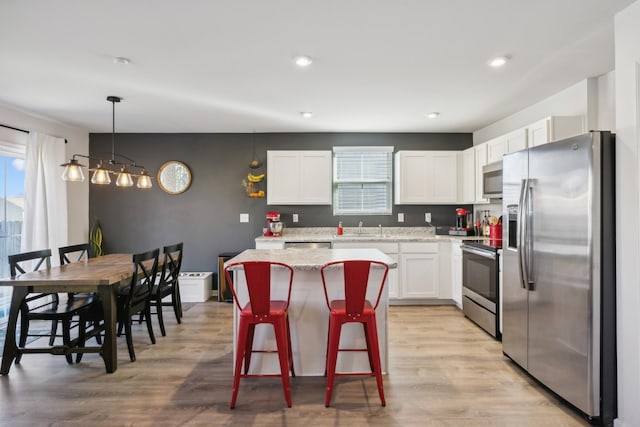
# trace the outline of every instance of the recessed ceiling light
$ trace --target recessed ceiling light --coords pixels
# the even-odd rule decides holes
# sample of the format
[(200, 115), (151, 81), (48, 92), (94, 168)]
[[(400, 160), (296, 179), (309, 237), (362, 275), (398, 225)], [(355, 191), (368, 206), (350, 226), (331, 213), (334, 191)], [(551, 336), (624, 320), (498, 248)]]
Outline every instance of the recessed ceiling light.
[(298, 56), (294, 58), (294, 60), (295, 64), (299, 67), (304, 68), (310, 66), (313, 61), (307, 56)]
[(115, 57), (113, 60), (114, 64), (120, 64), (125, 65), (130, 63), (131, 62), (130, 59), (122, 57)]
[(506, 56), (502, 56), (494, 58), (489, 62), (490, 67), (497, 68), (504, 66), (508, 60), (509, 58)]
[(426, 115), (429, 119), (433, 119), (438, 117), (441, 114), (438, 112), (431, 112)]
[(313, 115), (313, 113), (311, 112), (300, 112), (300, 115), (304, 118), (308, 119), (312, 117)]

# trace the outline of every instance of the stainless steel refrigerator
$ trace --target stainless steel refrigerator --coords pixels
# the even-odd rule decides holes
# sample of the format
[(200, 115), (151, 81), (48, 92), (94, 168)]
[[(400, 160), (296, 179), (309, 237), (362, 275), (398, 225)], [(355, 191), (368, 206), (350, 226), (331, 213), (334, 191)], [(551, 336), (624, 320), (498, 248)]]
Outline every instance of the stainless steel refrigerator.
[(503, 352), (532, 376), (590, 418), (597, 419), (604, 425), (612, 425), (616, 414), (615, 302), (614, 137), (610, 132), (591, 132), (587, 134), (505, 155), (503, 164)]

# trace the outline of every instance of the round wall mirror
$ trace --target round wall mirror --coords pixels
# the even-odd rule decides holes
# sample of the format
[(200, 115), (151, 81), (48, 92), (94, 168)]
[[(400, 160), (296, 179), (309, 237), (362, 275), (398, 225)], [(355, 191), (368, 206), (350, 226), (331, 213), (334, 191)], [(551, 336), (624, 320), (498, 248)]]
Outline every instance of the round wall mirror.
[(167, 193), (172, 194), (179, 194), (185, 192), (190, 186), (192, 178), (190, 169), (187, 165), (179, 161), (168, 161), (159, 168), (158, 175), (158, 183), (160, 188)]

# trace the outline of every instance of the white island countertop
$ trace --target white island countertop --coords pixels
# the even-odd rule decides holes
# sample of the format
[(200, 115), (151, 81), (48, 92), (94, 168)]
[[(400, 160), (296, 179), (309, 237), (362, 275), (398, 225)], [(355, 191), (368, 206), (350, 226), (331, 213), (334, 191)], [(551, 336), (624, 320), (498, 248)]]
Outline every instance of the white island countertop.
[(391, 268), (397, 268), (397, 262), (379, 250), (366, 248), (358, 249), (306, 249), (290, 248), (288, 249), (249, 249), (244, 251), (235, 257), (225, 262), (225, 266), (235, 262), (256, 261), (272, 261), (281, 262), (289, 265), (296, 270), (319, 270), (321, 266), (329, 262), (347, 260), (371, 260), (383, 262)]

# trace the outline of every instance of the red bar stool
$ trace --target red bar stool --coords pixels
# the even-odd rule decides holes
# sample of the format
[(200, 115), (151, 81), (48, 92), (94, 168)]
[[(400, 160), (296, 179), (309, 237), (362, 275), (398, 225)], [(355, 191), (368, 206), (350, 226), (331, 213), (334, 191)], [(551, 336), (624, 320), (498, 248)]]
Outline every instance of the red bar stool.
[[(224, 269), (226, 278), (231, 290), (238, 309), (239, 319), (234, 378), (232, 397), (230, 405), (231, 410), (235, 407), (239, 386), (240, 378), (249, 377), (281, 377), (285, 396), (288, 407), (292, 406), (290, 393), (289, 370), (295, 378), (292, 354), (288, 311), (293, 275), (293, 268), (285, 263), (262, 261), (248, 261), (229, 264)], [(280, 374), (249, 374), (251, 354), (258, 353), (278, 353), (280, 368)], [(268, 323), (274, 326), (277, 350), (253, 350), (253, 343), (255, 325)], [(277, 266), (288, 270), (287, 300), (271, 300), (272, 266)], [(248, 301), (242, 306), (238, 294), (237, 283), (232, 280), (231, 270), (244, 271), (248, 297)], [(244, 373), (241, 371), (244, 360)]]
[[(375, 312), (380, 300), (388, 272), (388, 265), (378, 261), (360, 260), (330, 262), (321, 267), (321, 275), (323, 283), (326, 303), (330, 311), (326, 369), (327, 379), (325, 402), (326, 407), (330, 406), (334, 381), (336, 376), (375, 376), (382, 406), (386, 405), (384, 396), (378, 337)], [(337, 356), (339, 351), (367, 351), (371, 372), (353, 373), (336, 373)], [(343, 349), (339, 348), (342, 325), (348, 323), (362, 323), (367, 347), (363, 349)], [(329, 300), (325, 270), (342, 266), (344, 283), (343, 293), (344, 299)], [(366, 299), (370, 270), (374, 264), (384, 269), (375, 304)]]

